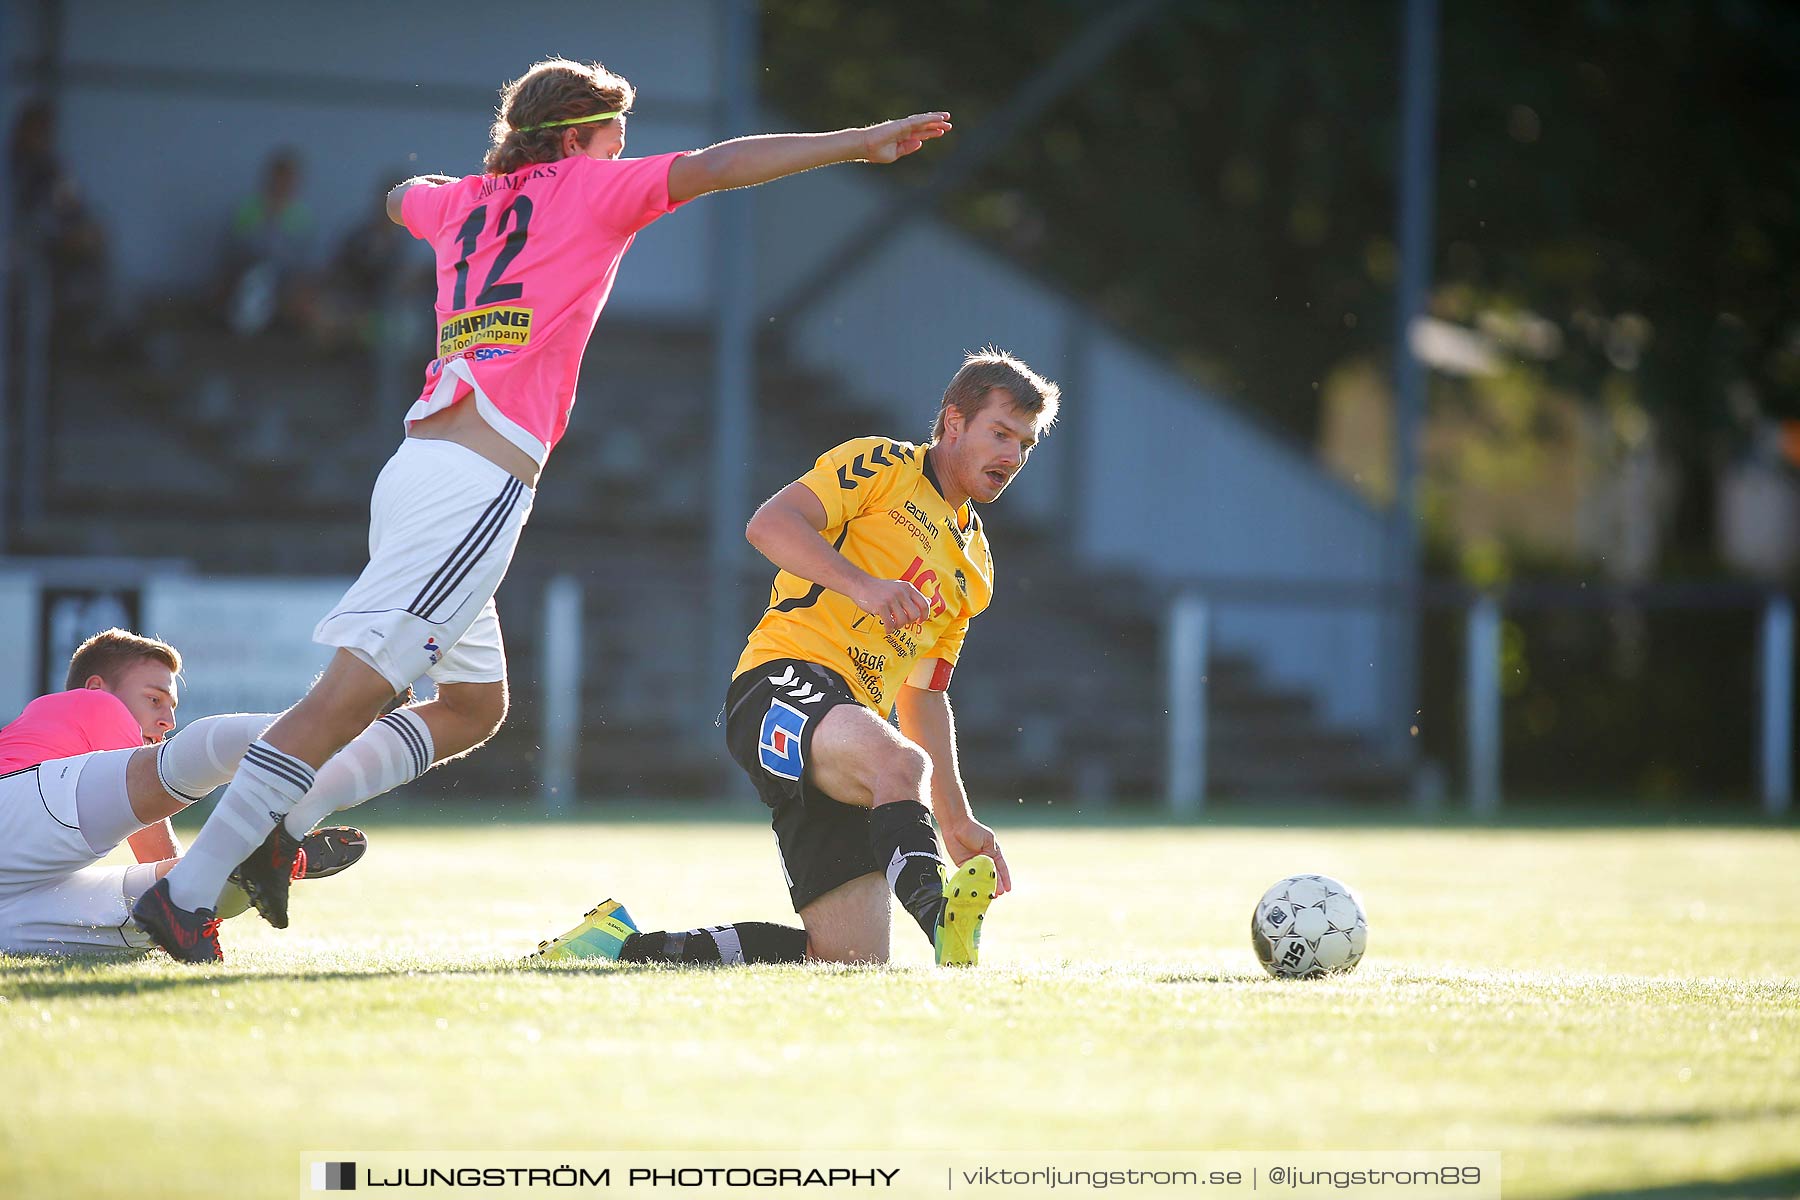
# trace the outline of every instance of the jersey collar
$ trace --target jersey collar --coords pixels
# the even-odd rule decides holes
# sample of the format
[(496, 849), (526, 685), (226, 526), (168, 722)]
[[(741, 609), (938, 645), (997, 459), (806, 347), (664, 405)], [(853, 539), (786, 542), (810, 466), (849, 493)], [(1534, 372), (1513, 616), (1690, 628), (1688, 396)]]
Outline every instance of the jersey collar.
[[(928, 443), (921, 455), (923, 475), (945, 504), (949, 508), (936, 472), (931, 452), (937, 443)], [(962, 506), (953, 512), (959, 529), (967, 530), (973, 525), (974, 515), (971, 501), (966, 500)]]

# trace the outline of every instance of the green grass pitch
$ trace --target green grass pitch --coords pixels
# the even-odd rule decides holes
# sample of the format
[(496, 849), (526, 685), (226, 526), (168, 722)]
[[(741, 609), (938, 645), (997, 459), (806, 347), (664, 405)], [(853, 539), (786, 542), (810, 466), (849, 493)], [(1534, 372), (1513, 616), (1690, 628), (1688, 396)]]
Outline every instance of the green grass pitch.
[[(1790, 828), (1504, 829), (1064, 825), (1001, 829), (1019, 888), (991, 909), (978, 972), (935, 971), (917, 929), (897, 923), (893, 967), (686, 970), (592, 967), (518, 970), (514, 959), (609, 894), (624, 899), (646, 929), (789, 917), (767, 827), (735, 821), (387, 824), (372, 812), (370, 856), (344, 877), (297, 886), (292, 929), (278, 934), (250, 915), (224, 925), (225, 965), (191, 970), (160, 959), (75, 965), (0, 956), (0, 1067), (8, 1100), (0, 1131), (0, 1197), (289, 1195), (302, 1149), (1458, 1149), (1502, 1151), (1507, 1197), (1800, 1195), (1800, 834)], [(1367, 959), (1350, 977), (1299, 983), (1266, 979), (1248, 948), (1248, 914), (1267, 884), (1303, 869), (1336, 875), (1360, 891), (1372, 926)], [(947, 1120), (940, 1089), (975, 1071), (987, 1102)]]

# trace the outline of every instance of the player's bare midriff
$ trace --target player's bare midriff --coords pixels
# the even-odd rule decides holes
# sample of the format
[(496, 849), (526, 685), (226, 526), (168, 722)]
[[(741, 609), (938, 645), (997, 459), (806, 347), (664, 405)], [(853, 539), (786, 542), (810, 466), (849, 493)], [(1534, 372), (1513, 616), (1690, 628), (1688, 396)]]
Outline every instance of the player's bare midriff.
[(534, 489), (541, 469), (533, 459), (498, 432), (481, 417), (475, 405), (466, 399), (413, 423), (408, 431), (410, 437), (432, 440), (446, 440), (462, 445), (494, 463)]

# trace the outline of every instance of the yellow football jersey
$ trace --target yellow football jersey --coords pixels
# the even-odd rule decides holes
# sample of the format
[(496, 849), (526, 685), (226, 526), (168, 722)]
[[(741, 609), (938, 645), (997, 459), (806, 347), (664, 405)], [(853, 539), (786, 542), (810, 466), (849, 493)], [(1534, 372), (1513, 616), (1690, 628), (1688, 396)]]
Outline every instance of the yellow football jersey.
[(800, 481), (821, 500), (828, 518), (822, 535), (853, 563), (877, 578), (911, 581), (930, 602), (930, 616), (919, 624), (891, 630), (843, 596), (783, 570), (776, 573), (769, 605), (750, 637), (733, 676), (775, 659), (794, 658), (818, 663), (840, 673), (866, 705), (884, 715), (892, 711), (897, 688), (910, 678), (923, 687), (935, 676), (940, 689), (960, 654), (970, 620), (988, 606), (992, 595), (992, 555), (972, 502), (953, 510), (940, 493), (925, 446), (872, 437), (851, 440), (824, 454)]

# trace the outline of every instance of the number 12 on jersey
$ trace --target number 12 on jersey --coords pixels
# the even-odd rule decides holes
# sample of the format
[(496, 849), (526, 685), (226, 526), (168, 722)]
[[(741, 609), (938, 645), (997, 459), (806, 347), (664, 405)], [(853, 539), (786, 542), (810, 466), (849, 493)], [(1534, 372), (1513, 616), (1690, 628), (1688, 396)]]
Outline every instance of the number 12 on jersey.
[[(523, 284), (499, 282), (503, 273), (525, 246), (533, 207), (529, 197), (521, 195), (500, 212), (493, 231), (495, 238), (505, 234), (505, 242), (474, 302), (475, 308), (516, 299), (522, 295)], [(472, 210), (459, 228), (457, 234), (462, 256), (455, 265), (455, 286), (451, 310), (460, 311), (468, 307), (466, 295), (469, 258), (474, 255), (484, 230), (489, 206), (484, 204)]]

